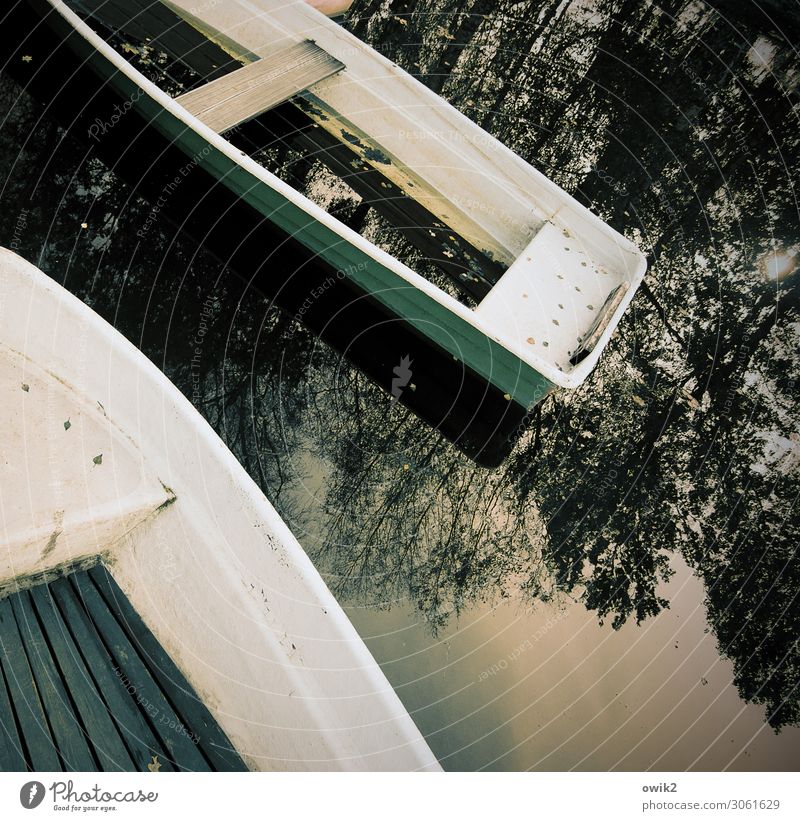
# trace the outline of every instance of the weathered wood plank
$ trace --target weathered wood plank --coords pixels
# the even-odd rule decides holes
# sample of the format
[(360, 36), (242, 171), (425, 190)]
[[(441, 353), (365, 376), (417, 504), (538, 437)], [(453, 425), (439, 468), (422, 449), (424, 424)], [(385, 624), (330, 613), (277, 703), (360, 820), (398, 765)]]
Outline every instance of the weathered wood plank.
[(176, 98), (186, 109), (218, 133), (224, 132), (274, 107), (316, 83), (341, 71), (345, 66), (311, 41), (305, 41), (279, 50), (252, 63)]
[(19, 723), (21, 735), (27, 748), (28, 765), (35, 771), (61, 771), (61, 763), (51, 735), (33, 675), (9, 600), (0, 600), (0, 643), (3, 653), (2, 660), (6, 681), (11, 697), (12, 707)]
[(311, 118), (335, 137), (351, 144), (363, 159), (435, 215), (437, 219), (495, 261), (509, 267), (541, 225), (562, 205), (562, 198), (512, 152), (396, 66), (388, 64), (379, 53), (336, 24), (322, 18), (303, 3), (288, 3), (283, 0), (261, 0), (254, 15), (249, 4), (236, 2), (197, 4), (192, 0), (166, 0), (172, 10), (212, 39), (234, 41), (237, 48), (225, 48), (244, 62), (263, 55), (280, 44), (311, 36), (322, 49), (346, 62), (347, 70), (302, 93), (304, 108)]
[(99, 564), (88, 572), (107, 604), (117, 613), (121, 625), (155, 679), (168, 694), (177, 712), (198, 740), (198, 745), (211, 762), (215, 769), (222, 771), (243, 771), (247, 769), (238, 754), (205, 705), (186, 680), (184, 676), (146, 625), (105, 567)]
[(25, 760), (22, 743), (18, 733), (10, 696), (2, 666), (2, 662), (0, 658), (0, 770), (4, 772), (23, 772), (27, 770), (27, 764)]
[(153, 729), (167, 751), (173, 763), (181, 770), (198, 771), (210, 771), (208, 763), (191, 738), (189, 732), (166, 699), (161, 689), (152, 677), (111, 610), (87, 574), (75, 574), (70, 579), (114, 661), (115, 669), (124, 684), (146, 714)]
[(74, 589), (65, 577), (51, 583), (50, 589), (80, 651), (83, 662), (91, 672), (94, 681), (119, 731), (132, 758), (136, 770), (145, 771), (153, 756), (158, 756), (163, 770), (173, 770), (164, 749), (136, 706), (119, 677), (113, 671), (114, 663), (87, 614), (81, 605)]
[(76, 716), (60, 672), (55, 663), (34, 611), (29, 590), (24, 590), (11, 598), (12, 607), (46, 716), (65, 771), (95, 771), (97, 766), (85, 734)]
[(91, 674), (82, 660), (81, 654), (71, 635), (71, 626), (66, 625), (48, 588), (43, 584), (30, 590), (32, 600), (68, 690), (91, 742), (100, 767), (104, 771), (135, 771), (136, 767), (99, 693)]

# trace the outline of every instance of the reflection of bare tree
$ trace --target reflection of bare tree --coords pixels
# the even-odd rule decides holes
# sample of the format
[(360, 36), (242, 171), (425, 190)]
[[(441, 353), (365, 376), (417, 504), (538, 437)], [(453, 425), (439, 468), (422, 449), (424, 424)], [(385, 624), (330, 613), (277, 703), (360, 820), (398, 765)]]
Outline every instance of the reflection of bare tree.
[[(678, 1), (658, 8), (620, 2), (597, 2), (590, 22), (569, 8), (552, 31), (531, 31), (502, 7), (475, 25), (457, 60), (458, 69), (439, 88), (475, 116), (481, 95), (508, 88), (485, 121), (526, 156), (545, 157), (574, 175), (578, 158), (592, 158), (597, 172), (581, 180), (581, 194), (619, 224), (648, 241), (657, 263), (638, 311), (622, 330), (597, 377), (577, 395), (549, 399), (507, 466), (484, 474), (447, 455), (447, 448), (407, 445), (406, 456), (370, 458), (391, 443), (416, 441), (413, 424), (391, 429), (385, 416), (366, 404), (355, 418), (342, 416), (347, 445), (329, 452), (334, 468), (328, 495), (331, 517), (327, 552), (345, 588), (408, 591), (436, 623), (467, 601), (521, 583), (531, 595), (566, 590), (618, 627), (630, 616), (642, 621), (668, 604), (657, 591), (670, 574), (668, 553), (679, 548), (707, 583), (709, 614), (723, 652), (733, 659), (742, 696), (764, 704), (774, 727), (798, 720), (798, 606), (796, 493), (798, 429), (792, 414), (800, 276), (765, 280), (763, 260), (778, 234), (789, 271), (800, 240), (791, 180), (798, 163), (798, 129), (786, 88), (795, 85), (796, 58), (773, 30), (754, 54), (758, 30), (739, 39), (715, 12)], [(389, 44), (403, 40), (402, 7), (386, 2), (375, 26), (363, 15), (358, 30)], [(441, 26), (440, 5), (413, 14), (417, 32)], [(501, 27), (505, 37), (488, 64), (476, 42)], [(427, 65), (451, 48), (448, 36), (443, 37), (413, 60)], [(584, 74), (554, 74), (552, 68), (570, 55), (579, 58)], [(521, 522), (539, 516), (547, 533), (531, 541)], [(543, 105), (520, 90), (545, 88)], [(408, 61), (407, 51), (398, 44), (396, 58)], [(512, 68), (516, 84), (501, 76)], [(576, 40), (580, 24), (589, 35)]]
[[(778, 33), (755, 17), (735, 20), (740, 33), (709, 7), (679, 0), (656, 6), (619, 0), (597, 0), (588, 16), (585, 3), (428, 0), (416, 3), (357, 0), (350, 15), (356, 30), (406, 66), (645, 245), (655, 260), (648, 284), (594, 377), (580, 391), (548, 398), (507, 463), (493, 472), (476, 467), (377, 389), (165, 225), (143, 247), (133, 240), (146, 208), (68, 142), (22, 106), (0, 131), (9, 177), (2, 197), (17, 196), (58, 143), (49, 186), (37, 190), (24, 251), (51, 271), (68, 271), (67, 284), (144, 348), (197, 404), (292, 525), (300, 529), (310, 508), (295, 491), (304, 450), (323, 460), (325, 538), (316, 556), (342, 594), (385, 603), (410, 595), (435, 627), (472, 601), (509, 595), (577, 597), (615, 627), (660, 612), (671, 552), (679, 550), (705, 583), (709, 618), (723, 653), (731, 657), (742, 697), (763, 704), (774, 727), (800, 721), (797, 686), (800, 674), (796, 495), (799, 439), (795, 407), (800, 279), (791, 261), (800, 248), (794, 187), (800, 136), (791, 91), (796, 91), (797, 57)], [(196, 364), (193, 341), (207, 300), (216, 306)], [(0, 210), (4, 238), (14, 230), (14, 208)], [(769, 277), (772, 248), (782, 255), (782, 278)], [(348, 219), (364, 219), (356, 204), (339, 204)], [(87, 213), (92, 230), (81, 234), (74, 215)], [(4, 83), (6, 110), (16, 93)], [(319, 171), (297, 167), (312, 182)], [(712, 3), (732, 15), (734, 3)]]
[[(312, 416), (320, 422), (313, 439), (333, 469), (327, 478), (325, 510), (329, 535), (318, 558), (329, 573), (329, 582), (341, 592), (387, 604), (410, 595), (434, 625), (440, 625), (453, 612), (477, 598), (509, 594), (517, 577), (531, 578), (541, 565), (542, 539), (531, 532), (532, 501), (517, 499), (505, 471), (491, 472), (466, 463), (462, 455), (420, 425), (404, 408), (389, 402), (383, 394), (357, 374), (347, 372), (334, 401), (323, 395), (321, 408)], [(331, 437), (330, 422), (337, 434)]]

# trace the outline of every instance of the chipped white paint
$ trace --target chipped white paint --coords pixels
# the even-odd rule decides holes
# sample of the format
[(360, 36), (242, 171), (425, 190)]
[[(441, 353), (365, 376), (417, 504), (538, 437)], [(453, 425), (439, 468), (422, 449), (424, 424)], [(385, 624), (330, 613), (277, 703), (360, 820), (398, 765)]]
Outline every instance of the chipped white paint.
[[(152, 363), (93, 312), (38, 270), (8, 250), (0, 250), (3, 398), (9, 411), (2, 435), (10, 450), (34, 444), (38, 430), (45, 442), (42, 461), (18, 460), (12, 485), (3, 481), (1, 517), (9, 510), (26, 510), (15, 497), (56, 477), (66, 499), (86, 495), (86, 510), (111, 509), (121, 513), (111, 523), (125, 532), (106, 544), (97, 529), (96, 549), (107, 552), (113, 575), (150, 628), (197, 690), (251, 769), (439, 769), (434, 756), (372, 657), (281, 517), (195, 409)], [(124, 519), (128, 495), (169, 486), (173, 502), (152, 512), (133, 527)], [(60, 452), (59, 424), (66, 434), (76, 434), (75, 462), (65, 456), (51, 468), (46, 455)], [(41, 506), (41, 535), (68, 523), (49, 520), (44, 500)], [(50, 396), (40, 427), (32, 428), (38, 396)], [(55, 561), (55, 553), (44, 556), (35, 569), (42, 570)], [(62, 423), (68, 419), (77, 428), (64, 431)], [(103, 453), (102, 464), (92, 463), (99, 450)], [(74, 471), (76, 486), (70, 485), (68, 471)]]
[(607, 299), (617, 286), (628, 286), (617, 271), (611, 272), (598, 266), (571, 234), (548, 223), (541, 229), (518, 259), (478, 306), (477, 313), (492, 324), (505, 325), (509, 333), (515, 334), (517, 345), (538, 348), (560, 368), (570, 370), (570, 358), (586, 340), (587, 331), (593, 322), (602, 322), (601, 312), (617, 306), (605, 304)]

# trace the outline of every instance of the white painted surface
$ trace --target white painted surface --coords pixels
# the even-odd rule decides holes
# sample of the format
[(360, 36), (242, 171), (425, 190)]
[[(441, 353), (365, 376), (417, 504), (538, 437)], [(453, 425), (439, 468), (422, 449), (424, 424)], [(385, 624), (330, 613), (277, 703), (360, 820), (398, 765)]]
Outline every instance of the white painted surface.
[[(2, 320), (3, 372), (13, 382), (18, 379), (19, 351), (36, 371), (23, 402), (48, 392), (57, 397), (51, 421), (63, 424), (62, 417), (81, 420), (80, 432), (91, 463), (97, 443), (114, 457), (88, 470), (87, 511), (100, 498), (116, 499), (139, 475), (148, 487), (168, 485), (176, 500), (130, 529), (122, 516), (114, 521), (128, 533), (106, 547), (112, 573), (153, 632), (198, 691), (251, 769), (438, 769), (437, 762), (390, 685), (295, 538), (252, 480), (200, 415), (152, 363), (93, 312), (26, 261), (4, 249), (0, 251), (0, 316)], [(48, 468), (35, 461), (17, 463), (21, 475), (13, 485), (3, 485), (1, 516), (14, 502), (16, 492), (49, 480)], [(31, 437), (24, 420), (34, 409), (20, 406), (14, 391), (3, 395), (10, 413), (3, 441), (9, 441), (8, 429), (21, 430), (26, 443)], [(93, 484), (100, 468), (108, 468), (103, 486)], [(80, 460), (63, 464), (81, 478)], [(105, 411), (99, 419), (90, 410), (98, 401)]]
[(33, 360), (20, 352), (31, 348), (34, 336), (51, 345), (59, 339), (78, 365), (87, 366), (87, 350), (92, 334), (86, 326), (71, 327), (72, 336), (61, 339), (62, 316), (56, 303), (35, 306), (40, 313), (32, 317), (33, 303), (24, 304), (25, 294), (7, 293), (9, 281), (4, 274), (0, 290), (0, 315), (3, 329), (0, 339), (0, 394), (3, 406), (0, 457), (0, 585), (11, 578), (107, 551), (114, 543), (171, 497), (146, 464), (140, 450), (106, 417), (98, 403), (80, 389), (86, 374), (76, 373), (76, 381), (67, 385), (56, 373), (45, 369), (43, 360)]
[(304, 0), (311, 6), (327, 16), (334, 17), (342, 14), (348, 10), (352, 5), (352, 0)]
[(520, 347), (528, 345), (559, 368), (570, 370), (569, 358), (579, 348), (587, 329), (597, 320), (607, 298), (613, 289), (624, 282), (618, 271), (612, 271), (598, 266), (569, 232), (547, 222), (512, 266), (478, 306), (476, 312), (489, 322), (506, 328), (506, 333), (513, 336)]

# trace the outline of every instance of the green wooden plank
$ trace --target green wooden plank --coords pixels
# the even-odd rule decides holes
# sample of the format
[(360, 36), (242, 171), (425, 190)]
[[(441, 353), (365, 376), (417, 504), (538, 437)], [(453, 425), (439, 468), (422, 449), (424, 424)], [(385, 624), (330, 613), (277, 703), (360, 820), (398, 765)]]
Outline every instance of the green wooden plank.
[(181, 770), (208, 771), (210, 767), (155, 681), (112, 612), (87, 574), (81, 573), (69, 577), (114, 661), (123, 683), (147, 716), (157, 736), (166, 748), (170, 758)]
[(39, 585), (31, 590), (31, 597), (65, 683), (88, 735), (102, 771), (133, 771), (137, 769), (114, 722), (105, 705), (70, 633), (70, 629), (65, 623), (46, 585)]
[(61, 764), (54, 745), (33, 675), (9, 600), (0, 600), (0, 643), (2, 643), (4, 671), (11, 696), (11, 701), (20, 727), (21, 735), (26, 747), (30, 766), (35, 771), (61, 771)]
[(7, 772), (23, 772), (28, 769), (23, 750), (23, 745), (18, 733), (10, 696), (3, 669), (2, 658), (0, 658), (0, 770)]
[(50, 591), (71, 631), (80, 652), (83, 662), (91, 673), (98, 691), (115, 722), (133, 761), (135, 770), (145, 771), (153, 756), (158, 756), (163, 771), (173, 769), (164, 750), (118, 676), (113, 671), (114, 663), (87, 614), (79, 602), (76, 592), (65, 577), (50, 584)]
[(247, 767), (208, 709), (138, 614), (106, 568), (98, 564), (90, 570), (89, 574), (110, 608), (116, 612), (119, 622), (145, 662), (151, 674), (168, 696), (182, 720), (198, 740), (199, 745), (215, 769), (222, 771), (246, 771)]
[(25, 590), (11, 597), (12, 607), (34, 677), (39, 695), (49, 723), (52, 736), (60, 755), (65, 771), (95, 771), (97, 765), (82, 727), (76, 716), (60, 672), (55, 663), (34, 611), (29, 591)]

